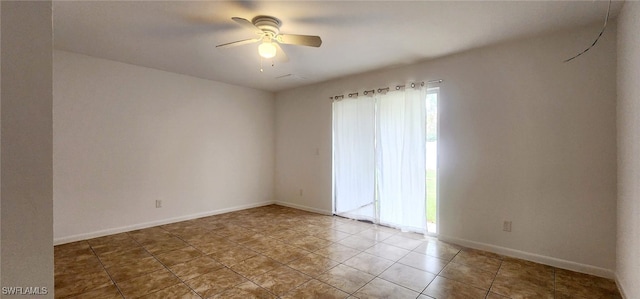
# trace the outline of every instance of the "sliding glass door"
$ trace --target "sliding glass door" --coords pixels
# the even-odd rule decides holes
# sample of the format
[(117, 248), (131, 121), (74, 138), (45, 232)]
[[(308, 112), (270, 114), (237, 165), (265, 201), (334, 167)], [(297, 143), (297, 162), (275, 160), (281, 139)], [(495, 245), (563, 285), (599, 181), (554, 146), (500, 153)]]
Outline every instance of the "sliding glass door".
[(427, 229), (428, 233), (437, 234), (437, 225), (438, 189), (438, 135), (438, 104), (439, 88), (428, 88), (426, 98), (426, 131), (426, 202), (427, 224)]
[(435, 217), (428, 217), (436, 205), (428, 201), (435, 190), (429, 190), (436, 183), (428, 180), (434, 177), (431, 171), (435, 171), (432, 161), (432, 142), (437, 139), (437, 124), (436, 128), (436, 139), (433, 138), (433, 127), (430, 122), (434, 116), (428, 100), (433, 93), (431, 89), (406, 87), (396, 91), (335, 101), (333, 105), (334, 179), (334, 213), (351, 218), (362, 219), (405, 230), (426, 233), (427, 231), (435, 233), (427, 223), (435, 222)]

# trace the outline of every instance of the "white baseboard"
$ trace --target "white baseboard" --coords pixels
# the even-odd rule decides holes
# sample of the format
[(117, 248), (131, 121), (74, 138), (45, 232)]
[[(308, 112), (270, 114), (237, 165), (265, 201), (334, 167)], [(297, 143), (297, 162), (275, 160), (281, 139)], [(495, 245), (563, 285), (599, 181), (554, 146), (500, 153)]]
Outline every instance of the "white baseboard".
[(330, 211), (314, 208), (302, 205), (294, 204), (286, 202), (278, 201), (277, 200), (274, 204), (292, 208), (293, 208), (310, 212), (312, 212), (325, 215), (332, 215), (334, 214)]
[(623, 299), (627, 299), (629, 298), (626, 294), (625, 290), (619, 278), (617, 272), (616, 274), (615, 281), (619, 291), (620, 291), (621, 295)]
[(611, 279), (615, 279), (615, 272), (611, 270), (590, 265), (583, 264), (561, 259), (541, 255), (522, 251), (499, 246), (468, 240), (441, 235), (437, 238), (443, 241), (452, 243), (467, 247), (491, 252), (503, 255), (535, 262), (555, 267), (593, 275)]
[(78, 241), (110, 235), (125, 232), (161, 225), (183, 221), (231, 212), (269, 205), (276, 203), (272, 201), (266, 201), (264, 202), (255, 203), (216, 210), (206, 212), (187, 215), (165, 219), (137, 224), (121, 227), (113, 228), (92, 232), (57, 238), (54, 239), (54, 245), (58, 245)]

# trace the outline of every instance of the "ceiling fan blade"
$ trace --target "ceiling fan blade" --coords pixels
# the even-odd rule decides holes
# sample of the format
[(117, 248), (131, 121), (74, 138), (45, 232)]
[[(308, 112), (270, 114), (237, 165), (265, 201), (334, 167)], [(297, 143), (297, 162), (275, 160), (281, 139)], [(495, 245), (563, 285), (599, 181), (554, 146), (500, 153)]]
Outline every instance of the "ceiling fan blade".
[(288, 74), (283, 75), (276, 77), (274, 78), (276, 79), (280, 79), (293, 76), (294, 75), (290, 73)]
[(237, 17), (232, 17), (232, 21), (233, 20), (242, 26), (248, 29), (257, 34), (263, 34), (263, 31), (252, 23), (252, 22), (243, 18)]
[(249, 39), (237, 41), (232, 42), (218, 45), (217, 44), (216, 48), (225, 48), (242, 45), (258, 42), (262, 39), (260, 38), (256, 38), (252, 39)]
[(317, 36), (302, 35), (288, 34), (279, 34), (277, 37), (277, 41), (284, 44), (300, 45), (307, 46), (316, 47), (320, 47), (322, 43), (321, 37)]
[(276, 79), (280, 79), (289, 78), (297, 80), (306, 80), (306, 78), (298, 75), (289, 73), (290, 74), (282, 75), (274, 78)]
[(287, 62), (289, 61), (288, 57), (284, 51), (280, 46), (278, 43), (273, 43), (275, 46), (277, 50), (276, 53), (275, 60), (279, 62)]

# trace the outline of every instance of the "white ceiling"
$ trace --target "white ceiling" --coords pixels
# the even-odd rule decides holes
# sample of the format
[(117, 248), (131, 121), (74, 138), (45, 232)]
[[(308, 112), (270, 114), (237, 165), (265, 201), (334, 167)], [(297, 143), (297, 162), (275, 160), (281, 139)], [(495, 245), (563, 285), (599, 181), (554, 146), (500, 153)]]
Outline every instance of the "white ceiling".
[[(603, 21), (607, 8), (607, 1), (473, 1), (463, 2), (441, 1), (199, 1), (192, 2), (179, 1), (53, 1), (54, 48), (142, 66), (270, 91), (277, 91), (358, 73), (412, 63), (516, 38)], [(226, 49), (215, 49), (217, 44), (254, 37), (252, 32), (241, 27), (230, 19), (235, 16), (251, 20), (255, 15), (272, 15), (282, 20), (282, 33), (317, 35), (322, 37), (323, 43), (320, 48), (281, 45), (289, 57), (289, 62), (275, 64), (265, 61), (264, 72), (260, 72), (260, 59), (257, 53), (257, 43)], [(612, 4), (612, 17), (616, 16), (622, 5), (619, 0)], [(288, 74), (297, 75), (278, 79), (276, 77)], [(584, 49), (575, 49), (576, 53)]]

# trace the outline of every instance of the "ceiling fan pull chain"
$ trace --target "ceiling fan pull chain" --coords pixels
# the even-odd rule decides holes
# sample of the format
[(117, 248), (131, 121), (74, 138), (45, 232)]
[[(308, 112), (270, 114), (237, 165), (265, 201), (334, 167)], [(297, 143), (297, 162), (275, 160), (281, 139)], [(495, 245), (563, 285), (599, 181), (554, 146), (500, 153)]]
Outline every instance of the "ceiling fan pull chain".
[(260, 72), (263, 73), (263, 59), (264, 58), (260, 57)]

